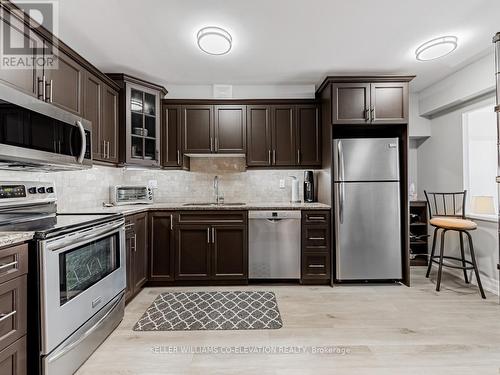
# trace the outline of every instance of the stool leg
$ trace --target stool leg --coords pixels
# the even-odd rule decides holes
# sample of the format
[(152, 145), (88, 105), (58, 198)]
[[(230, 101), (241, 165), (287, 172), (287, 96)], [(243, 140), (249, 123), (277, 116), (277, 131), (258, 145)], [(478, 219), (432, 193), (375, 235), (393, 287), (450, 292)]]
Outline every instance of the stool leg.
[(460, 241), (460, 246), (462, 261), (462, 266), (464, 267), (463, 271), (465, 283), (469, 283), (469, 281), (467, 275), (467, 270), (465, 269), (466, 265), (465, 258), (464, 246), (463, 237), (463, 232), (461, 231), (459, 231)]
[(442, 272), (443, 261), (444, 253), (445, 239), (445, 235), (448, 229), (444, 229), (441, 235), (440, 257), (439, 264), (438, 274), (436, 287), (436, 291), (440, 291), (440, 287)]
[(439, 228), (437, 226), (434, 231), (433, 238), (433, 242), (430, 257), (428, 262), (428, 266), (426, 274), (426, 278), (429, 278), (429, 276), (433, 262), (432, 262), (435, 252), (436, 243), (437, 239), (438, 233)]
[(468, 237), (471, 256), (471, 260), (473, 264), (475, 274), (480, 292), (483, 299), (486, 299), (486, 297), (482, 286), (475, 256), (472, 238), (469, 232), (465, 231), (467, 232), (465, 232)]

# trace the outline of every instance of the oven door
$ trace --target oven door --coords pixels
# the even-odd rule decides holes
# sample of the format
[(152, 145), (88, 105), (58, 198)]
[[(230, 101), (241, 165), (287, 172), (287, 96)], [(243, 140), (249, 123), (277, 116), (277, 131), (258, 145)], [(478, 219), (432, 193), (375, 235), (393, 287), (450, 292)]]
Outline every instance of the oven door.
[(125, 289), (126, 280), (125, 269), (125, 238), (124, 219), (115, 221), (59, 237), (39, 242), (40, 262), (40, 275), (41, 345), (41, 355), (47, 355), (52, 351)]

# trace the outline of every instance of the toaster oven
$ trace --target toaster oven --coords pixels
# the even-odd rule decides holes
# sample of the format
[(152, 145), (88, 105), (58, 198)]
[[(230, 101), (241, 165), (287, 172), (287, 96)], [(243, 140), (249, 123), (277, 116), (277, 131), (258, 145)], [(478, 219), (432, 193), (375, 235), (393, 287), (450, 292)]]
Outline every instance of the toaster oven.
[(149, 204), (153, 203), (153, 191), (151, 187), (145, 186), (137, 186), (120, 185), (116, 186), (112, 186), (110, 189), (110, 202), (114, 205), (141, 204)]

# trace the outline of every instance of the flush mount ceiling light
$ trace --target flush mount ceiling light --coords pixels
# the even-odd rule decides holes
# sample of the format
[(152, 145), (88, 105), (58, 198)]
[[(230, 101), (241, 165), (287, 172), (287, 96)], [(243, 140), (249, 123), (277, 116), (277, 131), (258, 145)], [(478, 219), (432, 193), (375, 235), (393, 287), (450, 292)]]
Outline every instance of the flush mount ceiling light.
[(457, 41), (458, 40), (456, 36), (443, 36), (431, 40), (421, 45), (416, 49), (415, 54), (417, 60), (422, 61), (427, 61), (437, 59), (447, 55), (455, 50), (458, 46)]
[(197, 34), (197, 41), (199, 48), (203, 51), (208, 54), (215, 55), (222, 55), (226, 54), (231, 50), (232, 44), (232, 38), (230, 34), (225, 30), (219, 27), (209, 26), (210, 27), (205, 27), (199, 30)]

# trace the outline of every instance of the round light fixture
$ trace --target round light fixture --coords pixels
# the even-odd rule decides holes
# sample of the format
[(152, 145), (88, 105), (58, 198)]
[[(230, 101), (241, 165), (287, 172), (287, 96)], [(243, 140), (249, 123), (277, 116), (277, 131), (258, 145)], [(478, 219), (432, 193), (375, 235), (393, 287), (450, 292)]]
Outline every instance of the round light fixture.
[(197, 34), (197, 41), (199, 48), (203, 51), (208, 54), (215, 55), (222, 55), (226, 54), (231, 50), (232, 44), (232, 38), (230, 34), (225, 30), (219, 27), (209, 26), (210, 27), (205, 27), (199, 30)]
[(457, 42), (458, 40), (456, 36), (443, 36), (431, 40), (421, 45), (416, 49), (415, 54), (417, 60), (421, 61), (425, 61), (437, 59), (447, 55), (452, 52), (457, 48), (458, 44)]

